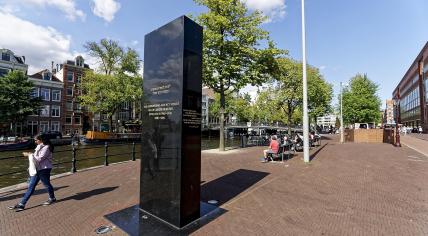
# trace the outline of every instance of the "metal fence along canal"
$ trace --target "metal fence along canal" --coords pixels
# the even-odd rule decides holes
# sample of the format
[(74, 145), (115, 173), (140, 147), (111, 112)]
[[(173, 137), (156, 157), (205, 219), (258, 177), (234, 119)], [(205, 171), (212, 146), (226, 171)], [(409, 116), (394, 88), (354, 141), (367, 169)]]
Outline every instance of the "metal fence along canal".
[[(96, 166), (125, 161), (139, 159), (140, 157), (141, 143), (107, 143), (107, 145), (81, 145), (73, 146), (69, 145), (61, 146), (55, 146), (55, 150), (53, 154), (53, 164), (52, 175), (75, 171)], [(28, 178), (28, 174), (27, 170), (28, 166), (28, 158), (22, 155), (22, 151), (34, 151), (32, 150), (20, 150), (18, 151), (14, 151), (0, 152), (0, 188), (1, 188), (25, 182)], [(207, 138), (202, 140), (201, 144), (202, 150), (217, 148), (219, 140), (218, 138)], [(226, 146), (230, 147), (239, 146), (239, 138), (225, 140)]]

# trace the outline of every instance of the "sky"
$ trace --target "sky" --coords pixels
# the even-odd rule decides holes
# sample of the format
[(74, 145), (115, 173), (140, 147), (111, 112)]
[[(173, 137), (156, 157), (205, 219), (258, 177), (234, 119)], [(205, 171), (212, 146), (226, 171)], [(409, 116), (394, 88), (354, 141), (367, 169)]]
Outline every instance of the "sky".
[[(326, 80), (334, 86), (336, 102), (340, 82), (346, 83), (358, 73), (364, 73), (379, 86), (378, 94), (384, 105), (386, 99), (390, 98), (393, 91), (427, 41), (428, 0), (305, 0), (306, 26), (306, 54), (308, 63), (318, 68)], [(144, 35), (182, 15), (197, 15), (207, 10), (200, 6), (190, 0), (21, 0), (0, 0), (0, 48), (7, 48), (19, 55), (25, 56), (31, 74), (51, 66), (51, 61), (57, 64), (81, 54), (91, 66), (96, 66), (96, 60), (88, 56), (83, 45), (89, 41), (100, 41), (103, 37), (119, 41), (120, 45), (136, 49), (142, 60), (144, 53)], [(301, 30), (301, 0), (243, 0), (251, 11), (260, 9), (269, 19), (260, 26), (270, 33), (271, 38), (279, 48), (288, 50), (291, 57), (297, 60), (302, 60)], [(256, 88), (245, 88), (254, 95)]]

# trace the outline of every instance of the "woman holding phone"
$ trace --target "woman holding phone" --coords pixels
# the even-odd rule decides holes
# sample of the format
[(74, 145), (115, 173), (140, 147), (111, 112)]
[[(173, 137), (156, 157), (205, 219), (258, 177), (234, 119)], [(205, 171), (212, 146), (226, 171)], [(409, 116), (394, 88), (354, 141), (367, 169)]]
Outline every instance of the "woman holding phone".
[(21, 201), (17, 204), (8, 208), (16, 211), (21, 211), (25, 209), (26, 204), (33, 193), (38, 182), (41, 181), (46, 188), (49, 195), (49, 199), (42, 205), (49, 205), (55, 202), (56, 200), (53, 187), (50, 182), (50, 176), (52, 168), (52, 155), (54, 147), (50, 141), (46, 136), (42, 135), (38, 135), (35, 139), (37, 146), (34, 153), (27, 152), (23, 152), (24, 156), (28, 157), (29, 161), (29, 170), (30, 180), (28, 188)]

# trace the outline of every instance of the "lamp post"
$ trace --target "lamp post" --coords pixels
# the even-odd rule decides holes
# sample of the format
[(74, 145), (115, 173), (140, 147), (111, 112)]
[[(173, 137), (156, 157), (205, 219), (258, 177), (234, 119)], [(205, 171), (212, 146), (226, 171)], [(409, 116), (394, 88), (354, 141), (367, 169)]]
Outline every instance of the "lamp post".
[(341, 134), (340, 138), (340, 142), (343, 143), (344, 143), (344, 139), (343, 120), (343, 93), (342, 82), (340, 82), (340, 136)]
[(397, 147), (401, 147), (400, 139), (399, 124), (399, 104), (400, 100), (399, 98), (395, 98), (394, 100), (395, 110), (396, 126), (396, 142), (395, 146)]
[(302, 54), (303, 60), (302, 58), (303, 76), (303, 136), (304, 146), (303, 144), (304, 154), (304, 162), (307, 163), (310, 161), (309, 156), (309, 131), (308, 112), (307, 91), (307, 86), (306, 65), (306, 56), (305, 35), (305, 21), (304, 0), (302, 0), (301, 3), (302, 12), (301, 16), (302, 24)]

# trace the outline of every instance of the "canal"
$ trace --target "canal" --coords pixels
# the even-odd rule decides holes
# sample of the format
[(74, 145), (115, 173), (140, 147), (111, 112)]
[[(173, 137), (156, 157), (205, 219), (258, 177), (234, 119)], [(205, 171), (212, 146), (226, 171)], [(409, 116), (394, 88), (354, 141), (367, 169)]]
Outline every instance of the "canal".
[[(28, 159), (22, 155), (22, 151), (34, 151), (32, 150), (21, 150), (19, 151), (14, 151), (0, 152), (0, 188), (1, 188), (21, 183), (26, 181), (28, 177), (27, 171), (28, 165)], [(79, 170), (104, 164), (104, 159), (105, 149), (104, 145), (78, 145), (76, 151), (76, 157), (77, 161), (76, 165), (76, 169)], [(70, 145), (64, 145), (62, 146), (56, 146), (53, 157), (54, 157), (54, 167), (52, 171), (52, 175), (68, 172), (71, 170), (72, 151)], [(109, 163), (113, 163), (130, 160), (132, 159), (132, 143), (125, 144), (111, 144), (108, 148)], [(218, 147), (219, 141), (218, 137), (216, 138), (203, 138), (201, 144), (202, 150), (213, 149)], [(240, 143), (239, 137), (232, 139), (225, 139), (225, 147), (237, 147)], [(141, 147), (140, 143), (135, 145), (136, 158), (139, 159), (141, 154), (140, 153)]]

